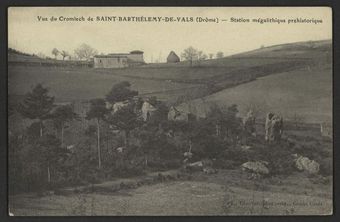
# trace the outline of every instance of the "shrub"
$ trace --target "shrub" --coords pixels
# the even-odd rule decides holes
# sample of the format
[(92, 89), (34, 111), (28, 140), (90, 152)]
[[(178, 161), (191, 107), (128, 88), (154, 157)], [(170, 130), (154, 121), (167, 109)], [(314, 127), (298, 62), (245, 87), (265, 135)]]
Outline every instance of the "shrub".
[(225, 145), (226, 145), (220, 138), (215, 136), (205, 135), (206, 136), (201, 136), (194, 141), (193, 146), (193, 151), (196, 157), (200, 159), (205, 158), (209, 158), (211, 159), (219, 157), (221, 153), (225, 150)]
[(213, 168), (222, 169), (234, 169), (238, 168), (240, 164), (239, 163), (239, 162), (232, 160), (228, 160), (220, 158), (213, 161), (213, 166), (212, 166)]
[(266, 161), (268, 162), (268, 166), (267, 166), (270, 172), (270, 174), (275, 175), (285, 175), (290, 174), (295, 170), (294, 165), (294, 159), (291, 152), (285, 143), (278, 143), (280, 144), (272, 145), (266, 145), (259, 147), (255, 148), (255, 161)]
[(245, 151), (237, 148), (227, 148), (222, 154), (222, 156), (224, 160), (228, 160), (233, 161), (235, 165), (240, 165), (245, 162), (249, 161), (250, 159), (249, 157), (250, 153), (249, 151)]
[(166, 170), (171, 169), (178, 168), (182, 165), (182, 161), (178, 159), (170, 160), (162, 160), (158, 159), (160, 160), (150, 160), (148, 163), (148, 167), (153, 168), (157, 170)]

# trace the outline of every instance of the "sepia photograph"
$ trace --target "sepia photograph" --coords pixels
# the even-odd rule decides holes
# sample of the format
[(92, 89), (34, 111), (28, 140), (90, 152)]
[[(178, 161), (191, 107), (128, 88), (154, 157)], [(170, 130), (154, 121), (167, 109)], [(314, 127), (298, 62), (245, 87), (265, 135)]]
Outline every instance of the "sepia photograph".
[(327, 7), (27, 7), (12, 6), (7, 9), (8, 19), (7, 79), (8, 93), (8, 216), (24, 216), (290, 216), (294, 215), (323, 216), (333, 215), (333, 68), (332, 8)]

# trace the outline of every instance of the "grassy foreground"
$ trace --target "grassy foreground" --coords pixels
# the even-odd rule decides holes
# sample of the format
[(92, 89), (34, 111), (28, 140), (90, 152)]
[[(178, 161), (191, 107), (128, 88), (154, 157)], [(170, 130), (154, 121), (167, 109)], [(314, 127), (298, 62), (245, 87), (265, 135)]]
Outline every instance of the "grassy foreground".
[(201, 173), (195, 173), (190, 180), (173, 181), (140, 187), (136, 189), (121, 190), (116, 192), (85, 193), (62, 196), (57, 195), (38, 197), (32, 194), (10, 196), (10, 210), (15, 215), (21, 216), (38, 215), (42, 216), (63, 215), (73, 216), (80, 215), (99, 215), (103, 216), (132, 215), (305, 215), (332, 214), (331, 176), (328, 184), (321, 183), (317, 178), (309, 178), (301, 173), (297, 173), (284, 178), (269, 178), (259, 181), (252, 181), (247, 179), (247, 175), (238, 170), (220, 170), (216, 175), (205, 175)]

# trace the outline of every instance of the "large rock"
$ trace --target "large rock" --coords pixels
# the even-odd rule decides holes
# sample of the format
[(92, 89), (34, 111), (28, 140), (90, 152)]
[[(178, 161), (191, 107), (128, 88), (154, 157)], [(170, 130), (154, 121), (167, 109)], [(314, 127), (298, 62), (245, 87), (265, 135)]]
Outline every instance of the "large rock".
[(198, 162), (191, 163), (187, 165), (187, 167), (188, 169), (201, 171), (203, 168), (203, 162), (201, 161), (196, 161)]
[(264, 161), (258, 161), (254, 162), (247, 162), (242, 164), (241, 166), (243, 170), (254, 173), (259, 174), (260, 174), (264, 175), (269, 174), (269, 170), (266, 166), (268, 163)]
[(247, 135), (256, 135), (256, 131), (255, 124), (256, 119), (254, 115), (252, 110), (251, 109), (243, 119), (243, 126), (244, 130)]
[(216, 174), (218, 171), (215, 169), (211, 167), (205, 167), (204, 169), (203, 167), (203, 172), (206, 174)]
[(313, 160), (310, 160), (308, 157), (300, 156), (295, 159), (295, 165), (297, 169), (301, 171), (305, 171), (309, 173), (310, 174), (317, 174), (319, 172), (320, 168), (320, 167), (319, 163)]
[(280, 140), (283, 132), (283, 118), (280, 116), (272, 113), (268, 113), (266, 118), (265, 129), (265, 140), (269, 142), (276, 142)]

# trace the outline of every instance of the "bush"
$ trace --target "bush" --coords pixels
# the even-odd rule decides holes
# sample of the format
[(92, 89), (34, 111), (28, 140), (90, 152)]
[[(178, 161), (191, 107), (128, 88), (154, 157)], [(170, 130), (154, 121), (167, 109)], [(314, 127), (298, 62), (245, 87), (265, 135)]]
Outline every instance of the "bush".
[(182, 164), (181, 160), (176, 159), (174, 160), (150, 160), (148, 163), (148, 167), (153, 168), (157, 170), (165, 170), (179, 168)]
[(206, 135), (198, 138), (194, 141), (193, 146), (193, 150), (194, 156), (195, 156), (200, 159), (205, 158), (209, 158), (211, 159), (219, 157), (221, 153), (225, 150), (226, 146), (226, 144), (220, 138), (215, 136)]
[(240, 166), (239, 162), (231, 160), (227, 160), (220, 158), (213, 161), (213, 166), (212, 166), (213, 168), (222, 169), (235, 169), (239, 167)]
[(137, 165), (127, 164), (127, 163), (121, 168), (117, 169), (113, 169), (111, 172), (113, 177), (122, 177), (129, 178), (127, 177), (139, 176), (145, 174), (144, 169), (145, 168), (141, 165)]
[(294, 171), (295, 171), (294, 163), (294, 159), (291, 152), (288, 147), (287, 144), (283, 143), (278, 143), (280, 144), (272, 145), (266, 145), (259, 147), (255, 148), (255, 153), (253, 161), (266, 161), (268, 162), (268, 166), (267, 166), (270, 172), (270, 174), (275, 175), (285, 175), (290, 174)]
[(222, 153), (222, 157), (226, 160), (230, 160), (234, 162), (235, 164), (240, 165), (245, 162), (249, 161), (250, 159), (251, 153), (250, 151), (246, 151), (236, 148), (228, 148)]

